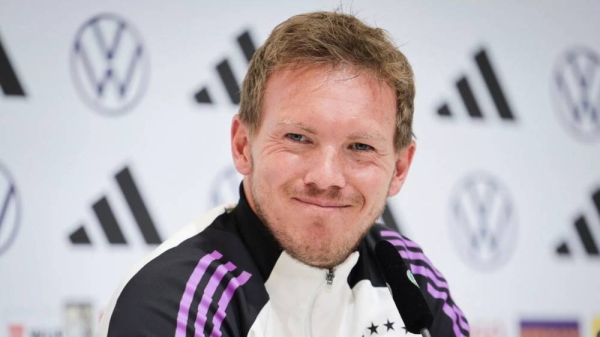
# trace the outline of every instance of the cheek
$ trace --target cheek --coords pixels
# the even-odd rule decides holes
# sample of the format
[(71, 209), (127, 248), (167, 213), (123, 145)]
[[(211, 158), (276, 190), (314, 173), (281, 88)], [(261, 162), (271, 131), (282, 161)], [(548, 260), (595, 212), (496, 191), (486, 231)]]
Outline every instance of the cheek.
[(268, 162), (272, 165), (276, 167), (282, 167), (286, 169), (294, 168), (301, 163), (306, 160), (306, 154), (301, 152), (296, 152), (292, 149), (287, 146), (280, 144), (276, 144), (269, 147), (265, 147), (262, 152), (262, 161)]
[(379, 166), (371, 165), (372, 166), (363, 167), (352, 171), (351, 174), (353, 178), (354, 184), (359, 189), (369, 195), (373, 195), (382, 193), (381, 191), (387, 192), (391, 180), (392, 172), (389, 172)]
[(300, 169), (300, 161), (293, 155), (282, 153), (275, 153), (263, 156), (256, 161), (255, 172), (254, 173), (261, 182), (268, 185), (268, 188), (272, 189), (276, 189), (288, 183), (299, 175)]

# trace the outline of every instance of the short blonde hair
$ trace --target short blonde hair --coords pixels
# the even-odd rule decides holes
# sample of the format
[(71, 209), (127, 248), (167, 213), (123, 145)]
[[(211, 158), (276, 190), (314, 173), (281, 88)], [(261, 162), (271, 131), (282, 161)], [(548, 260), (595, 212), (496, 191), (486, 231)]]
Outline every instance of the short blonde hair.
[(262, 104), (268, 78), (272, 74), (287, 67), (298, 65), (309, 65), (330, 64), (335, 67), (342, 65), (350, 65), (360, 70), (366, 70), (383, 80), (395, 91), (397, 103), (396, 128), (394, 143), (396, 150), (402, 150), (410, 144), (412, 137), (412, 124), (415, 90), (413, 73), (407, 59), (392, 42), (383, 29), (368, 26), (352, 15), (335, 12), (314, 12), (294, 16), (277, 26), (266, 41), (255, 53), (250, 63), (248, 72), (243, 82), (241, 91), (240, 118), (249, 128), (252, 135), (260, 126), (262, 111)]

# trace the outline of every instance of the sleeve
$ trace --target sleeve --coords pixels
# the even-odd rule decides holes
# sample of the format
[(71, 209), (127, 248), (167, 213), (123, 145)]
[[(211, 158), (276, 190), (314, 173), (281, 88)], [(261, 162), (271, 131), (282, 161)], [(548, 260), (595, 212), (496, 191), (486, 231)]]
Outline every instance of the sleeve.
[(471, 334), (468, 322), (464, 314), (454, 301), (450, 293), (449, 286), (443, 275), (439, 272), (425, 255), (420, 246), (403, 236), (398, 235), (399, 241), (396, 245), (400, 253), (418, 282), (422, 292), (432, 312), (434, 319), (430, 332), (432, 336), (441, 337), (467, 337)]
[(247, 274), (230, 273), (231, 265), (221, 265), (215, 253), (206, 255), (198, 261), (176, 261), (171, 258), (154, 260), (144, 267), (130, 279), (116, 297), (114, 304), (104, 315), (97, 337), (132, 337), (136, 336), (153, 337), (171, 336), (182, 337), (200, 335), (209, 336), (238, 337), (243, 335), (240, 322), (240, 314), (247, 309), (244, 305), (246, 301), (243, 289), (239, 289), (247, 280)]

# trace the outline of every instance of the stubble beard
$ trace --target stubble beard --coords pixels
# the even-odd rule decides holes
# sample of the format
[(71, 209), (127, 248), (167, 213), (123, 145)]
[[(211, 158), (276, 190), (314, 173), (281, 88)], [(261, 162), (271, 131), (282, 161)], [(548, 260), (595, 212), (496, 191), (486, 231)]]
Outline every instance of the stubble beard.
[[(268, 200), (262, 199), (267, 193), (262, 193), (261, 184), (255, 178), (254, 172), (252, 172), (252, 180), (251, 195), (257, 216), (269, 230), (281, 247), (293, 258), (310, 266), (319, 268), (332, 269), (346, 260), (352, 252), (356, 251), (361, 241), (384, 211), (386, 199), (374, 207), (375, 211), (362, 222), (341, 233), (335, 233), (329, 241), (321, 237), (310, 237), (300, 234), (302, 229), (296, 231), (270, 216)], [(317, 219), (309, 226), (327, 226), (326, 219)], [(283, 197), (288, 197), (286, 191)]]

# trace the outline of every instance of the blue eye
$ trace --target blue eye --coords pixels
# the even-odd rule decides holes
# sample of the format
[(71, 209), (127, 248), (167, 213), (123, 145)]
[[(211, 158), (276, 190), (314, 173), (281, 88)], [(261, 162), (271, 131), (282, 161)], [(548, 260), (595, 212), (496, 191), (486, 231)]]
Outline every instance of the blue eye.
[(285, 135), (285, 136), (293, 141), (298, 142), (306, 142), (307, 140), (307, 138), (305, 136), (298, 134), (289, 133)]
[(355, 143), (350, 146), (351, 149), (359, 151), (371, 151), (375, 149), (369, 145), (361, 143)]

